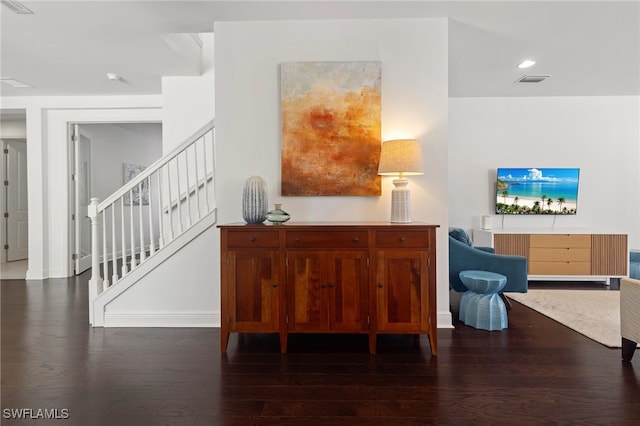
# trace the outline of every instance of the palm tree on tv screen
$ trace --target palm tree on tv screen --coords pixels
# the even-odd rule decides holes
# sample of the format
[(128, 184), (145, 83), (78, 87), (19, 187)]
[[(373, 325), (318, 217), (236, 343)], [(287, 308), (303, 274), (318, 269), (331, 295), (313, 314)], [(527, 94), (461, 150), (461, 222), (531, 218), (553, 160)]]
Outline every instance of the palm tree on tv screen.
[(562, 211), (562, 207), (565, 202), (566, 202), (566, 198), (564, 197), (559, 197), (557, 201), (557, 202), (559, 206), (559, 210)]

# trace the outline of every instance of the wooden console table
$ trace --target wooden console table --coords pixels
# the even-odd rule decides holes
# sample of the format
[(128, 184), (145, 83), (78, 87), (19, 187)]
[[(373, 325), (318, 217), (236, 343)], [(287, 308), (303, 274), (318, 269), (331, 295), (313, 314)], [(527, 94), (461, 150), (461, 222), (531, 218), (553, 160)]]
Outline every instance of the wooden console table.
[(529, 280), (604, 280), (608, 282), (611, 277), (622, 277), (627, 275), (628, 254), (626, 234), (600, 234), (582, 233), (578, 231), (561, 231), (547, 232), (541, 231), (493, 230), (474, 230), (474, 244), (480, 246), (490, 246), (495, 248), (495, 252), (499, 254), (518, 255), (527, 257)]
[(374, 223), (352, 224), (326, 223), (288, 223), (284, 225), (251, 225), (240, 223), (219, 226), (221, 246), (221, 351), (226, 353), (230, 332), (279, 333), (281, 353), (286, 353), (288, 333), (368, 333), (370, 354), (375, 354), (377, 335), (383, 333), (408, 334), (428, 334), (432, 355), (437, 352), (436, 287), (436, 225)]

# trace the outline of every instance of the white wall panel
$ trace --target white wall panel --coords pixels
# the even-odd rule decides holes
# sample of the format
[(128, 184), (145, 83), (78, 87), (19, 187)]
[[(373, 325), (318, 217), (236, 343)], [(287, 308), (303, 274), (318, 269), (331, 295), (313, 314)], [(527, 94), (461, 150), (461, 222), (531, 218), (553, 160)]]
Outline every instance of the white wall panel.
[(629, 248), (640, 248), (640, 142), (640, 97), (539, 97), (517, 98), (450, 98), (449, 188), (449, 220), (452, 225), (470, 229), (480, 227), (482, 215), (492, 215), (494, 211), (496, 168), (501, 167), (580, 167), (580, 177), (577, 216), (493, 216), (492, 223), (494, 228), (561, 229), (581, 228), (593, 233), (629, 233)]

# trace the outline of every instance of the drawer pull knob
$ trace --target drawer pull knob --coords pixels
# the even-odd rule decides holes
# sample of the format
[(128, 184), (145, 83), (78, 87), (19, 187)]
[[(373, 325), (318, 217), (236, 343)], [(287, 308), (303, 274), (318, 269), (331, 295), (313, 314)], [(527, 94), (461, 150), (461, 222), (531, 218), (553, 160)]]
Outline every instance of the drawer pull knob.
[(335, 286), (335, 284), (331, 283), (330, 283), (327, 285), (331, 288), (334, 288)]
[(273, 288), (277, 288), (278, 286), (278, 284), (274, 283), (272, 285)]
[(323, 284), (322, 283), (321, 288), (325, 289), (323, 288), (326, 288), (326, 286), (327, 285)]
[(354, 237), (353, 240), (354, 244), (355, 243), (359, 242), (359, 237)]
[(401, 242), (405, 242), (406, 240), (406, 238), (404, 237), (400, 237), (399, 240)]
[(254, 242), (256, 241), (256, 237), (254, 236), (250, 237), (249, 236), (249, 240), (250, 242)]
[(383, 288), (383, 284), (382, 283), (378, 283), (378, 288)]
[(300, 243), (301, 242), (301, 238), (299, 237), (298, 236), (295, 240), (296, 243)]

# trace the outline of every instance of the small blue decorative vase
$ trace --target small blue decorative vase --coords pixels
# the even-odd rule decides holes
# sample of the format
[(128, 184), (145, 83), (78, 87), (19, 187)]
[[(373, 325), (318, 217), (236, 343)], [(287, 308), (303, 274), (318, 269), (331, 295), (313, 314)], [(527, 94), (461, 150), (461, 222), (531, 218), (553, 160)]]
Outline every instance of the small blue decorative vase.
[(281, 209), (281, 204), (275, 204), (275, 209), (267, 212), (266, 217), (267, 220), (275, 225), (280, 225), (290, 219), (290, 215), (286, 212)]

